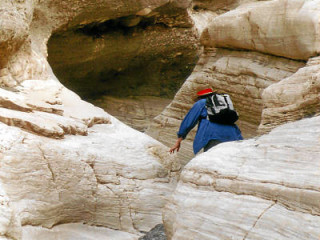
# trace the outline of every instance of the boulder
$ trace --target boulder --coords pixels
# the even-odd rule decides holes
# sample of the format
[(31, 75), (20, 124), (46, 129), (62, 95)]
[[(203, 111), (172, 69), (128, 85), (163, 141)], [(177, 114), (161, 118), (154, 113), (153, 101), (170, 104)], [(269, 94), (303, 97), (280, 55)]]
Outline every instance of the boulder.
[(320, 78), (319, 74), (320, 64), (320, 57), (315, 57), (308, 60), (306, 66), (300, 69), (294, 74), (289, 77), (285, 78), (281, 81), (266, 88), (262, 95), (264, 106), (262, 114), (262, 119), (259, 128), (259, 133), (265, 133), (277, 126), (285, 123), (295, 121), (303, 118), (315, 116), (320, 114), (320, 94), (319, 96), (320, 88)]
[(180, 165), (169, 156), (166, 148), (156, 141), (130, 128), (109, 116), (109, 122), (92, 126), (87, 129), (87, 136), (70, 135), (66, 132), (62, 138), (35, 135), (35, 133), (22, 130), (24, 128), (11, 127), (2, 123), (0, 125), (2, 147), (0, 154), (2, 164), (0, 168), (0, 180), (10, 200), (11, 207), (20, 220), (22, 226), (33, 225), (49, 228), (60, 223), (72, 223), (83, 222), (87, 224), (107, 227), (137, 234), (141, 231), (146, 231), (161, 221), (161, 211), (166, 197), (170, 195), (175, 185), (176, 174)]
[(176, 190), (166, 206), (164, 213), (164, 221), (168, 239), (253, 239), (257, 240), (278, 239), (307, 239), (318, 240), (320, 232), (320, 197), (318, 176), (319, 176), (319, 159), (320, 116), (284, 125), (276, 128), (266, 135), (253, 139), (235, 143), (223, 143), (196, 157), (183, 169)]
[[(66, 238), (72, 236), (82, 238), (100, 238), (103, 234), (109, 239), (136, 239), (163, 221), (169, 239), (271, 239), (317, 239), (319, 235), (319, 128), (319, 58), (315, 57), (319, 51), (319, 1), (277, 0), (267, 1), (241, 0), (237, 1), (143, 0), (136, 1), (90, 0), (40, 0), (5, 0), (1, 3), (0, 42), (1, 59), (0, 64), (0, 239)], [(160, 96), (173, 96), (182, 76), (188, 77), (169, 105), (154, 121), (147, 132), (167, 145), (174, 143), (180, 122), (193, 103), (196, 91), (209, 87), (229, 93), (240, 115), (239, 125), (248, 140), (235, 143), (225, 143), (197, 156), (187, 164), (193, 156), (191, 144), (194, 131), (183, 144), (180, 157), (185, 167), (180, 177), (180, 160), (168, 153), (168, 148), (156, 140), (127, 126), (103, 110), (85, 101), (58, 81), (48, 61), (48, 41), (52, 35), (60, 44), (69, 39), (72, 47), (50, 48), (58, 57), (61, 49), (70, 51), (70, 55), (53, 60), (61, 69), (80, 70), (79, 65), (101, 70), (110, 63), (106, 72), (114, 82), (95, 84), (89, 76), (84, 82), (91, 90), (112, 91), (119, 88), (117, 76), (125, 71), (130, 77), (132, 72), (149, 80), (147, 89), (134, 82), (122, 92), (147, 92), (151, 89)], [(188, 76), (198, 58), (200, 34), (205, 48), (193, 72)], [(84, 70), (71, 77), (80, 86), (79, 78), (88, 73)], [(115, 47), (120, 42), (129, 44), (127, 50)], [(78, 45), (83, 39), (89, 45), (83, 49)], [(260, 133), (271, 132), (258, 138), (251, 138), (257, 136), (259, 124)], [(141, 62), (134, 60), (140, 53), (143, 57)], [(276, 125), (292, 122), (272, 130)], [(164, 218), (161, 213), (166, 203)], [(84, 58), (79, 52), (87, 52)], [(140, 69), (148, 69), (149, 75)]]
[(209, 24), (208, 28), (203, 34), (203, 43), (207, 46), (242, 49), (257, 51), (278, 56), (282, 56), (287, 58), (305, 60), (318, 54), (320, 50), (319, 40), (319, 9), (319, 1), (281, 0), (274, 0), (272, 1), (262, 1), (254, 3), (241, 5), (240, 7), (217, 17)]

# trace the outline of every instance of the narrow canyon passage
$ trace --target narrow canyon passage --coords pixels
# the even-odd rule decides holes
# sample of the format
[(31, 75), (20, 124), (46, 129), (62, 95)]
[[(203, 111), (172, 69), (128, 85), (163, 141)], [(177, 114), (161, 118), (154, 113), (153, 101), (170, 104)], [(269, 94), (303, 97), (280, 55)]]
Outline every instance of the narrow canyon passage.
[(189, 25), (177, 26), (173, 27), (158, 21), (155, 17), (142, 18), (131, 16), (100, 22), (54, 33), (48, 43), (48, 60), (57, 78), (67, 87), (78, 94), (85, 100), (90, 102), (97, 106), (101, 107), (109, 113), (139, 131), (144, 131), (148, 126), (149, 122), (163, 110), (170, 102), (185, 80), (191, 73), (198, 59), (199, 48), (197, 38), (192, 31)]

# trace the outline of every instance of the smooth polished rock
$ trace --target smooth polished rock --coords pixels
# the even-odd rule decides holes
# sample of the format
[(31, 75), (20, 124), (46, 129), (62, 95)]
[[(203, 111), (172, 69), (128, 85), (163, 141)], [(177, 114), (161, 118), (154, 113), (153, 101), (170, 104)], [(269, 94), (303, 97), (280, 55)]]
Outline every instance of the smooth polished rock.
[(320, 193), (319, 168), (320, 154), (319, 150), (320, 142), (320, 116), (280, 126), (268, 134), (261, 137), (236, 143), (223, 143), (198, 156), (185, 166), (174, 194), (167, 204), (164, 214), (164, 221), (169, 239), (266, 239), (308, 239), (317, 240), (320, 233)]
[(45, 227), (51, 227), (62, 222), (66, 223), (83, 222), (93, 225), (103, 226), (137, 234), (140, 231), (146, 231), (161, 221), (161, 210), (166, 199), (171, 193), (175, 185), (175, 176), (180, 167), (167, 152), (167, 148), (151, 138), (128, 127), (115, 119), (111, 119), (113, 123), (96, 125), (90, 128), (87, 136), (80, 136), (66, 135), (64, 139), (57, 140), (34, 135), (0, 123), (1, 133), (1, 143), (5, 143), (5, 147), (1, 149), (0, 157), (2, 162), (0, 169), (0, 177), (3, 187), (10, 199), (12, 208), (16, 213), (22, 225), (37, 225)]
[[(210, 87), (216, 91), (230, 94), (234, 105), (239, 114), (239, 121), (237, 122), (245, 138), (251, 137), (257, 135), (263, 109), (262, 92), (269, 86), (279, 82), (283, 79), (291, 76), (301, 68), (305, 66), (305, 62), (291, 60), (255, 52), (245, 51), (234, 51), (226, 49), (205, 49), (193, 72), (182, 86), (171, 103), (166, 108), (163, 112), (156, 117), (146, 132), (151, 136), (157, 139), (167, 145), (172, 146), (175, 142), (177, 137), (176, 135), (182, 120), (195, 101), (197, 91)], [(186, 140), (182, 142), (181, 149), (179, 156), (183, 163), (187, 163), (194, 155), (192, 151), (192, 141), (196, 131), (192, 131), (189, 135)]]
[(73, 239), (82, 240), (98, 240), (96, 239), (103, 240), (137, 240), (139, 235), (132, 234), (102, 227), (97, 227), (83, 224), (79, 223), (73, 223), (69, 224), (62, 224), (54, 227), (50, 229), (40, 227), (28, 226), (23, 227), (22, 230), (23, 231), (22, 240), (33, 240), (38, 239), (55, 240), (59, 239), (68, 240), (75, 240)]
[[(120, 23), (129, 26), (137, 25), (143, 17), (155, 16), (161, 12), (160, 22), (169, 28), (191, 28), (187, 11), (192, 1), (145, 0), (129, 1), (97, 0), (93, 1), (73, 0), (52, 1), (14, 0), (1, 2), (0, 41), (0, 84), (3, 88), (0, 92), (0, 180), (1, 184), (0, 201), (0, 239), (20, 239), (22, 230), (23, 237), (42, 236), (46, 238), (58, 236), (70, 236), (69, 228), (63, 233), (61, 223), (82, 223), (120, 230), (109, 234), (129, 238), (139, 236), (141, 231), (148, 231), (162, 220), (162, 209), (167, 201), (164, 220), (168, 235), (174, 239), (230, 239), (238, 237), (242, 239), (305, 239), (318, 240), (320, 226), (319, 193), (319, 117), (291, 123), (273, 130), (269, 135), (236, 143), (225, 143), (193, 159), (185, 168), (173, 198), (169, 199), (179, 176), (180, 164), (173, 156), (168, 154), (168, 148), (151, 138), (131, 129), (103, 111), (84, 101), (57, 81), (47, 61), (47, 42), (52, 33), (90, 24), (102, 23), (111, 19), (121, 19)], [(196, 25), (194, 31), (203, 36), (203, 44), (210, 47), (217, 39), (222, 47), (241, 48), (249, 51), (237, 51), (222, 49), (206, 49), (193, 73), (161, 116), (157, 118), (154, 127), (154, 136), (170, 145), (174, 142), (177, 129), (183, 117), (191, 106), (196, 91), (208, 87), (230, 92), (241, 116), (240, 126), (249, 137), (255, 135), (261, 112), (264, 105), (263, 126), (283, 124), (275, 118), (286, 116), (286, 106), (293, 106), (292, 115), (286, 121), (318, 114), (319, 91), (317, 74), (318, 68), (318, 59), (308, 57), (318, 53), (319, 1), (276, 0), (247, 5), (228, 13), (224, 10), (246, 1), (216, 1), (211, 5), (209, 1), (200, 1), (214, 7), (215, 11), (193, 16)], [(101, 228), (70, 227), (78, 232), (70, 235), (88, 237), (87, 232), (100, 237)], [(222, 24), (220, 19), (227, 19), (228, 26), (218, 26), (205, 31), (210, 22)], [(235, 34), (239, 37), (253, 29), (249, 39), (229, 39)], [(166, 16), (166, 11), (180, 9), (184, 14)], [(217, 34), (213, 40), (210, 30), (221, 29), (226, 36)], [(104, 45), (98, 39), (95, 46), (97, 53)], [(248, 23), (244, 29), (233, 28), (233, 23), (238, 27), (240, 23)], [(292, 83), (286, 90), (281, 82)], [(178, 52), (169, 56), (176, 58), (182, 55)], [(301, 59), (305, 61), (290, 60), (286, 58)], [(277, 109), (276, 102), (284, 109)], [(47, 232), (43, 236), (39, 229)], [(231, 27), (231, 31), (223, 31)]]
[(153, 120), (153, 118), (160, 114), (161, 112), (171, 101), (170, 99), (155, 97), (147, 97), (149, 96), (137, 97), (118, 98), (107, 96), (105, 96), (97, 100), (93, 101), (94, 104), (102, 108), (107, 112), (129, 126), (133, 128), (142, 132), (145, 132), (148, 127)]
[(318, 57), (309, 59), (305, 67), (298, 70), (296, 73), (289, 77), (285, 78), (281, 81), (266, 88), (262, 95), (264, 106), (261, 122), (259, 128), (259, 133), (265, 133), (279, 125), (289, 122), (299, 120), (303, 118), (315, 116), (320, 114), (320, 77), (319, 73), (320, 69), (320, 58)]
[(13, 92), (2, 90), (3, 94), (0, 98), (0, 103), (2, 107), (0, 110), (0, 121), (10, 126), (15, 126), (26, 130), (30, 132), (48, 137), (57, 138), (63, 138), (65, 134), (87, 135), (87, 128), (100, 123), (110, 123), (110, 116), (102, 110), (82, 100), (75, 94), (56, 81), (52, 80), (43, 81), (39, 80), (26, 80), (19, 87), (15, 88)]
[(319, 40), (319, 22), (320, 10), (319, 5), (320, 1), (281, 0), (274, 0), (272, 1), (261, 1), (254, 3), (241, 5), (239, 8), (216, 17), (211, 23), (203, 34), (203, 43), (207, 46), (243, 49), (251, 50), (288, 58), (306, 60), (311, 57), (318, 55), (320, 49)]

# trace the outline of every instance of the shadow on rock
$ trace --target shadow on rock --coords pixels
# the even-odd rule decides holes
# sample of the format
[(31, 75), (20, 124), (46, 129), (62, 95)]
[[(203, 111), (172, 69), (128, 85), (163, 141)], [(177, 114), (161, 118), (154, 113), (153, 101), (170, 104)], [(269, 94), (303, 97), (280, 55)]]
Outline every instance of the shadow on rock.
[(165, 233), (163, 224), (158, 224), (147, 233), (146, 234), (146, 235), (139, 238), (139, 240), (167, 240)]

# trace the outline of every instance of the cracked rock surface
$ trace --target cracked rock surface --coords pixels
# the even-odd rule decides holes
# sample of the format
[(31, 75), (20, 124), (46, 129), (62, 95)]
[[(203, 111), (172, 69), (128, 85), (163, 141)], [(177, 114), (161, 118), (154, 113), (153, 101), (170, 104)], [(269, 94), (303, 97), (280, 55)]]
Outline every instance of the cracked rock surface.
[(15, 211), (22, 226), (35, 225), (49, 228), (60, 223), (70, 223), (83, 222), (87, 224), (107, 227), (140, 235), (140, 231), (147, 231), (161, 220), (161, 210), (174, 185), (174, 172), (179, 170), (179, 165), (170, 159), (166, 149), (158, 142), (120, 123), (116, 119), (112, 119), (112, 123), (95, 125), (89, 129), (87, 136), (68, 135), (61, 139), (55, 139), (37, 136), (0, 123), (1, 143), (5, 143), (1, 149), (0, 154), (2, 162), (0, 169), (0, 179), (7, 194), (10, 198), (10, 204)]
[[(72, 237), (99, 239), (103, 234), (108, 239), (137, 239), (163, 220), (168, 239), (237, 239), (268, 240), (273, 239), (318, 240), (320, 234), (319, 149), (320, 138), (319, 95), (319, 1), (277, 0), (266, 1), (242, 0), (221, 1), (199, 0), (130, 0), (126, 1), (102, 0), (9, 0), (2, 0), (0, 9), (0, 239), (54, 239)], [(198, 64), (170, 104), (155, 120), (147, 133), (170, 146), (181, 120), (192, 104), (194, 93), (203, 88), (209, 87), (230, 93), (240, 114), (239, 125), (249, 137), (255, 136), (259, 130), (270, 134), (236, 143), (225, 143), (195, 157), (184, 169), (180, 177), (180, 162), (168, 153), (168, 148), (157, 141), (128, 127), (101, 109), (86, 102), (59, 82), (47, 61), (47, 41), (53, 33), (73, 29), (108, 26), (109, 20), (116, 19), (127, 27), (133, 27), (145, 18), (157, 14), (159, 9), (162, 13), (156, 18), (166, 30), (169, 26), (183, 44), (192, 36), (192, 44), (200, 36), (204, 48)], [(191, 149), (192, 132), (182, 152), (186, 164), (192, 156), (186, 149)], [(94, 40), (93, 51), (102, 49), (104, 45), (100, 38)], [(171, 38), (167, 38), (167, 42), (157, 41), (146, 50), (152, 55), (152, 46), (169, 44)], [(178, 50), (171, 55), (174, 62), (182, 56)], [(186, 27), (189, 35), (182, 35)], [(290, 121), (291, 123), (272, 129)], [(167, 202), (163, 217), (162, 210)]]
[[(316, 57), (319, 53), (319, 1), (274, 0), (270, 1), (193, 1), (193, 8), (190, 13), (195, 23), (195, 29), (199, 32), (201, 44), (205, 47), (194, 70), (179, 90), (170, 104), (154, 120), (147, 131), (148, 134), (169, 146), (173, 145), (176, 139), (176, 133), (183, 118), (194, 102), (197, 91), (210, 87), (219, 92), (225, 92), (229, 93), (239, 114), (238, 124), (245, 138), (253, 137), (270, 131), (277, 126), (305, 118), (319, 115), (319, 57)], [(179, 154), (182, 161), (186, 164), (193, 156), (191, 143), (196, 132), (192, 132), (183, 143)]]
[(183, 170), (177, 187), (164, 212), (164, 221), (169, 239), (270, 239), (270, 235), (274, 239), (309, 239), (318, 240), (320, 232), (320, 186), (319, 175), (320, 117), (314, 117), (278, 127), (268, 134), (258, 138), (235, 143), (225, 143), (215, 147), (193, 159)]

